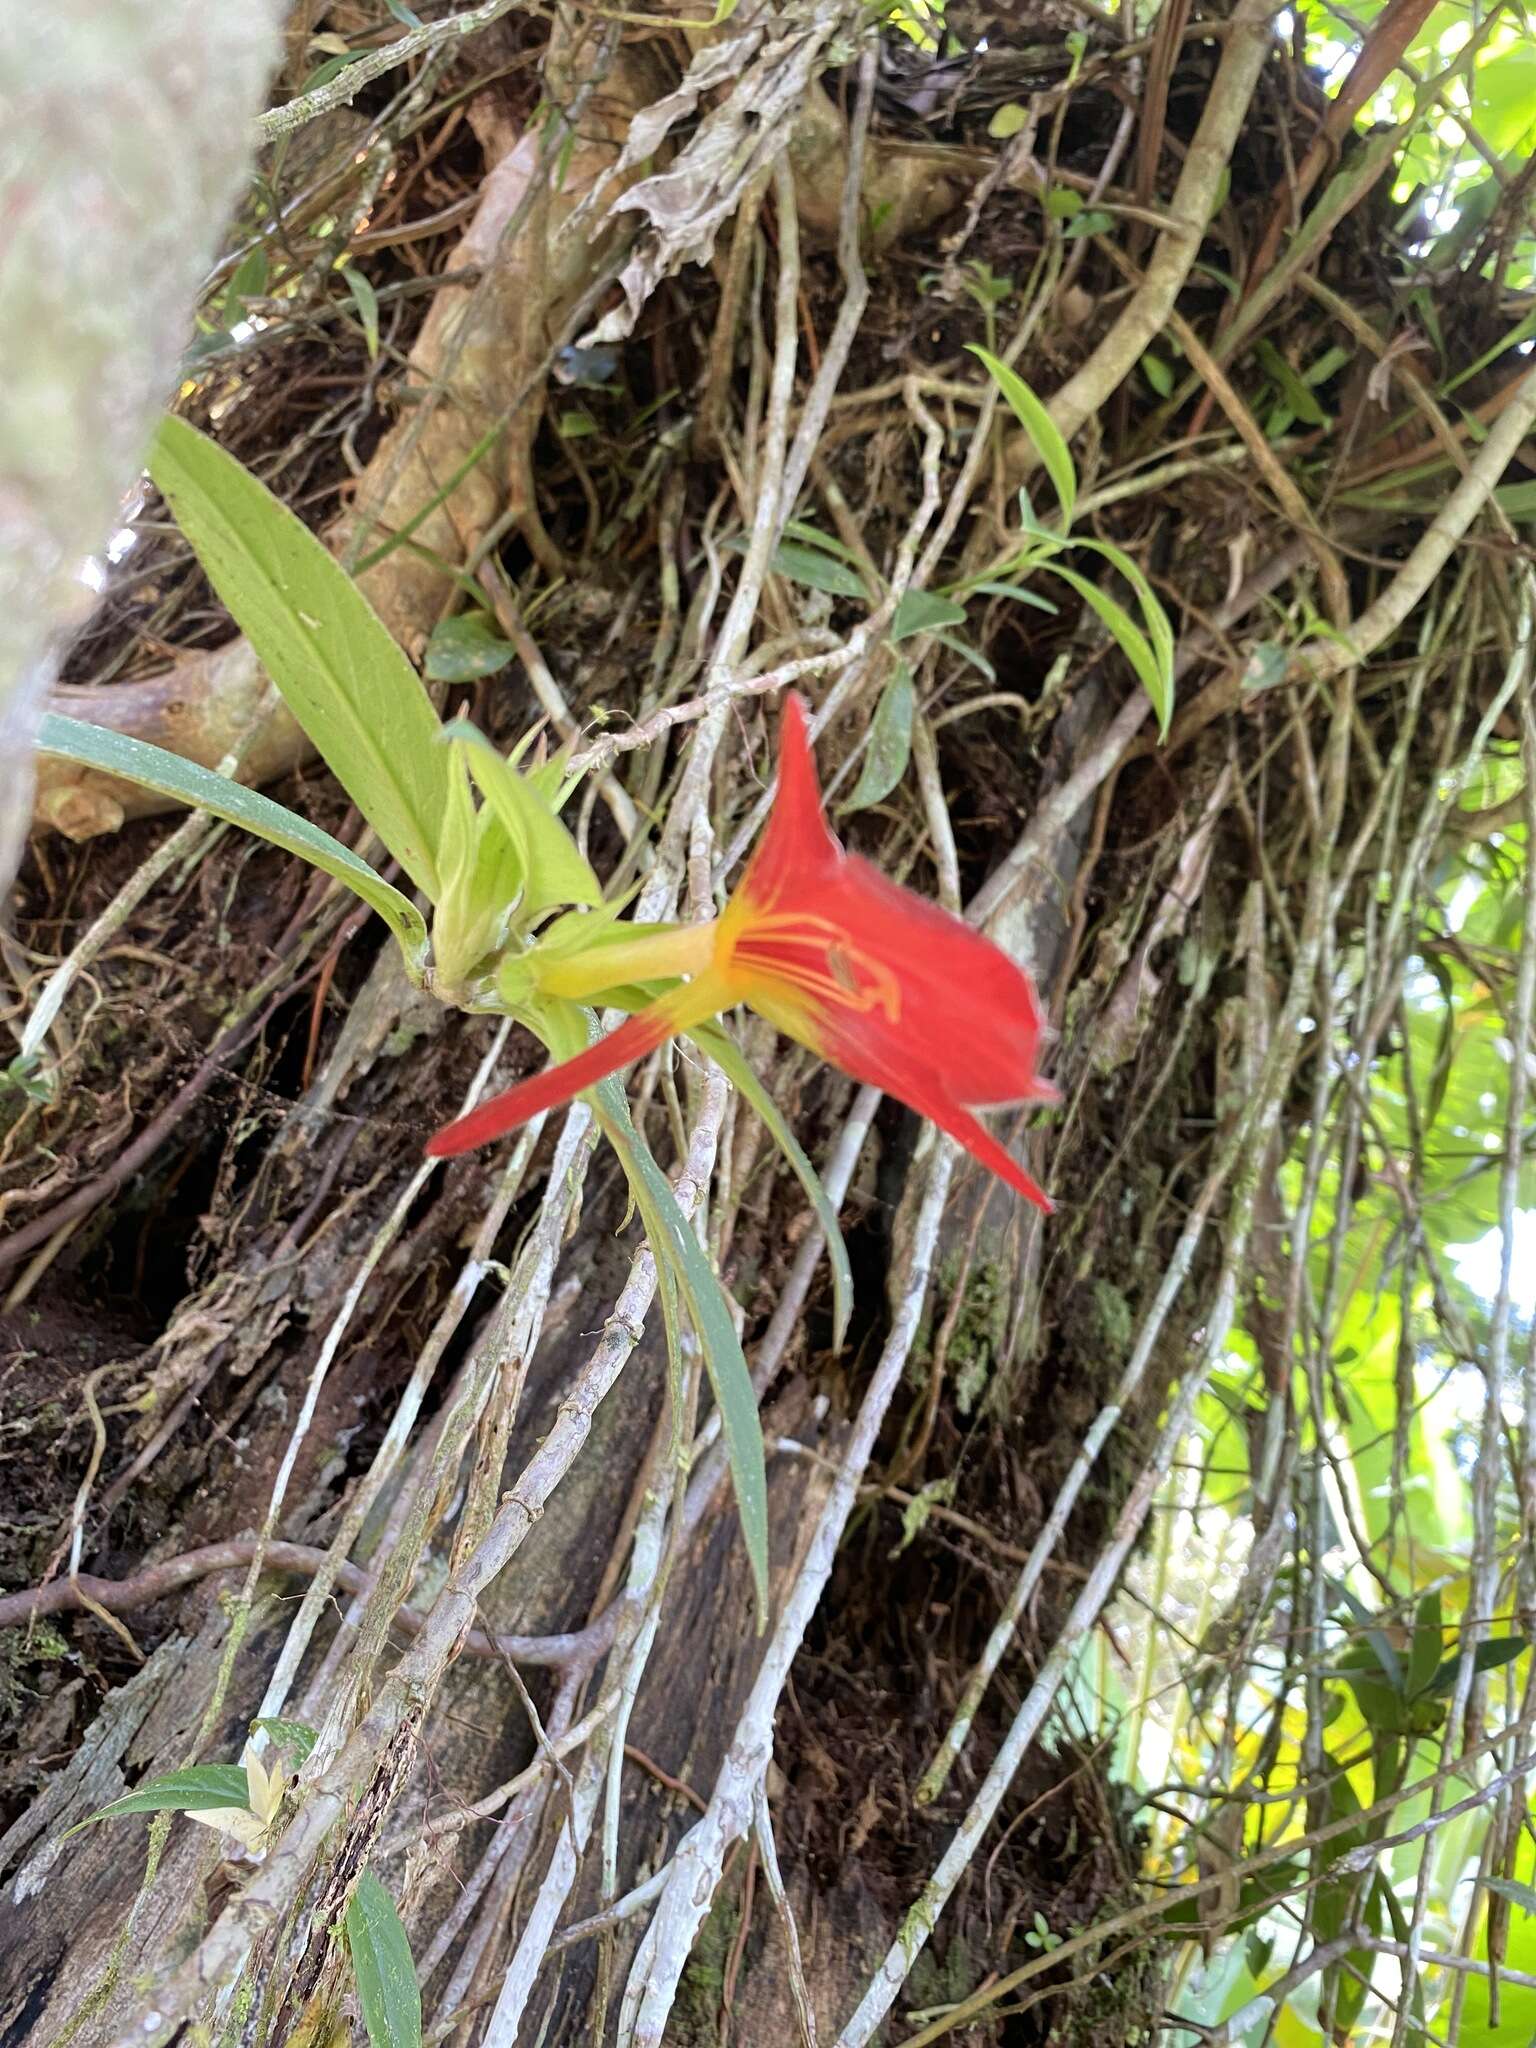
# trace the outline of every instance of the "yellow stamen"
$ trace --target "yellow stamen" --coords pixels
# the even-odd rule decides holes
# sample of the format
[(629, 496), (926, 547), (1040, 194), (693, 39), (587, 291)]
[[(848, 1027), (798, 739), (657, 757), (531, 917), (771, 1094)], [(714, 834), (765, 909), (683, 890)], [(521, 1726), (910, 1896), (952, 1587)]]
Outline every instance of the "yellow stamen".
[[(808, 913), (765, 912), (743, 921), (731, 936), (728, 970), (734, 977), (789, 988), (820, 1003), (865, 1012), (881, 1008), (892, 1025), (900, 1021), (900, 983), (890, 967), (855, 944), (846, 928), (827, 918)], [(803, 949), (810, 958), (784, 957), (792, 949)]]

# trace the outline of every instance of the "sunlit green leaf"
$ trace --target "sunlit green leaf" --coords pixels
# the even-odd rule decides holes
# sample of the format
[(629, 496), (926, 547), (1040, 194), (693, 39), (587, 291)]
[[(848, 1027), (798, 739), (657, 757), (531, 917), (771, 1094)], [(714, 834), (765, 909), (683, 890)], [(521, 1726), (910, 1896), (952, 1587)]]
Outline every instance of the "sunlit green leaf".
[(417, 674), (353, 580), (315, 536), (249, 470), (184, 420), (164, 419), (150, 456), (150, 472), (218, 594), (319, 753), (413, 881), (431, 897), (437, 891), (436, 834), (445, 798), (448, 758), (437, 742), (438, 718)]
[(158, 1812), (209, 1809), (245, 1809), (248, 1805), (249, 1785), (246, 1770), (240, 1763), (190, 1766), (150, 1779), (76, 1825), (80, 1828), (105, 1819)]
[(296, 1764), (301, 1765), (308, 1760), (317, 1738), (316, 1731), (304, 1723), (277, 1717), (259, 1717), (251, 1723), (252, 1731), (262, 1733), (279, 1749), (291, 1756)]
[(415, 906), (355, 853), (315, 825), (263, 795), (180, 756), (112, 730), (50, 713), (40, 721), (38, 748), (121, 778), (231, 822), (303, 859), (341, 881), (379, 913), (396, 937), (413, 971), (419, 971), (426, 957), (426, 926)]
[(1127, 657), (1150, 699), (1162, 733), (1166, 737), (1173, 710), (1173, 689), (1171, 668), (1160, 660), (1148, 638), (1114, 598), (1074, 570), (1058, 562), (1052, 562), (1051, 573), (1062, 578), (1090, 605)]
[(525, 879), (521, 912), (526, 917), (557, 903), (595, 905), (601, 900), (601, 886), (570, 834), (527, 777), (511, 766), (484, 735), (464, 721), (456, 720), (442, 728), (443, 738), (463, 744), (466, 763), (488, 805), (497, 814), (518, 854)]
[(989, 351), (975, 344), (969, 344), (970, 351), (983, 362), (1036, 450), (1056, 492), (1061, 512), (1063, 530), (1070, 528), (1076, 503), (1077, 487), (1075, 466), (1066, 443), (1041, 401), (1017, 373)]

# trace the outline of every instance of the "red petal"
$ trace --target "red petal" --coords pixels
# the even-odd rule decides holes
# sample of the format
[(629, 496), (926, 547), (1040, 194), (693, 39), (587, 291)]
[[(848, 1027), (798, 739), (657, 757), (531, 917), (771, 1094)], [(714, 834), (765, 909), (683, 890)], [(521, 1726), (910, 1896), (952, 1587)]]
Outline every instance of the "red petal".
[(899, 1098), (958, 1141), (979, 1162), (1046, 1214), (1053, 1214), (1055, 1205), (1036, 1181), (966, 1108), (947, 1099), (936, 1085), (902, 1088)]
[(436, 1132), (424, 1148), (428, 1157), (450, 1157), (473, 1149), (507, 1134), (541, 1112), (556, 1107), (662, 1044), (676, 1029), (671, 1002), (661, 1002), (632, 1017), (583, 1052), (520, 1083)]
[(845, 859), (844, 851), (826, 823), (811, 744), (805, 702), (797, 693), (788, 692), (783, 700), (777, 789), (770, 817), (740, 887), (753, 898), (773, 900), (788, 883), (797, 893), (816, 878), (832, 874)]

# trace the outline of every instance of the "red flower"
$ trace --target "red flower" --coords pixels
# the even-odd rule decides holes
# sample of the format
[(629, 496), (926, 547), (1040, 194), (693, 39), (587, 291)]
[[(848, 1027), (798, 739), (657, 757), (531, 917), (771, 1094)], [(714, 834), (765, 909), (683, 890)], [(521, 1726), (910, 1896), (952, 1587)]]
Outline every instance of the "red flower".
[(771, 817), (738, 888), (717, 920), (590, 949), (539, 971), (541, 991), (582, 1000), (633, 981), (677, 975), (689, 978), (584, 1052), (509, 1090), (436, 1134), (426, 1148), (433, 1157), (456, 1154), (497, 1138), (541, 1111), (557, 1106), (691, 1026), (742, 1003), (855, 1079), (874, 1085), (937, 1124), (1002, 1179), (1047, 1212), (1053, 1206), (1036, 1182), (972, 1115), (970, 1106), (1060, 1099), (1034, 1070), (1042, 1019), (1033, 983), (1006, 954), (950, 913), (886, 879), (872, 864), (845, 851), (826, 825), (801, 699), (791, 693), (784, 704), (778, 793)]

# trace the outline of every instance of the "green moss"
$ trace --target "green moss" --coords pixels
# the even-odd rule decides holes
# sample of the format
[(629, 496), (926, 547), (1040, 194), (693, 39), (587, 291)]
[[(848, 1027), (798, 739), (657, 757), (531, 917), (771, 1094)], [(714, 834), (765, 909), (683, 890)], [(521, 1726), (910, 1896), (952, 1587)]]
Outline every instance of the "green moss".
[(1094, 1306), (1102, 1326), (1106, 1343), (1112, 1355), (1123, 1357), (1130, 1352), (1134, 1324), (1130, 1304), (1123, 1292), (1107, 1280), (1096, 1278), (1093, 1283)]
[[(952, 1303), (957, 1286), (963, 1289), (963, 1299), (950, 1336), (946, 1367), (959, 1414), (966, 1418), (976, 1409), (997, 1372), (1004, 1353), (1007, 1334), (1009, 1300), (1003, 1270), (996, 1260), (982, 1260), (967, 1264), (959, 1252), (946, 1261), (940, 1272), (940, 1299), (946, 1304)], [(939, 1313), (948, 1315), (947, 1305)]]
[(719, 2039), (720, 2010), (726, 1971), (740, 1924), (740, 1902), (738, 1890), (721, 1888), (716, 1894), (712, 1907), (698, 1934), (680, 1982), (678, 1994), (668, 2026), (668, 2040), (679, 2048), (714, 2048)]

